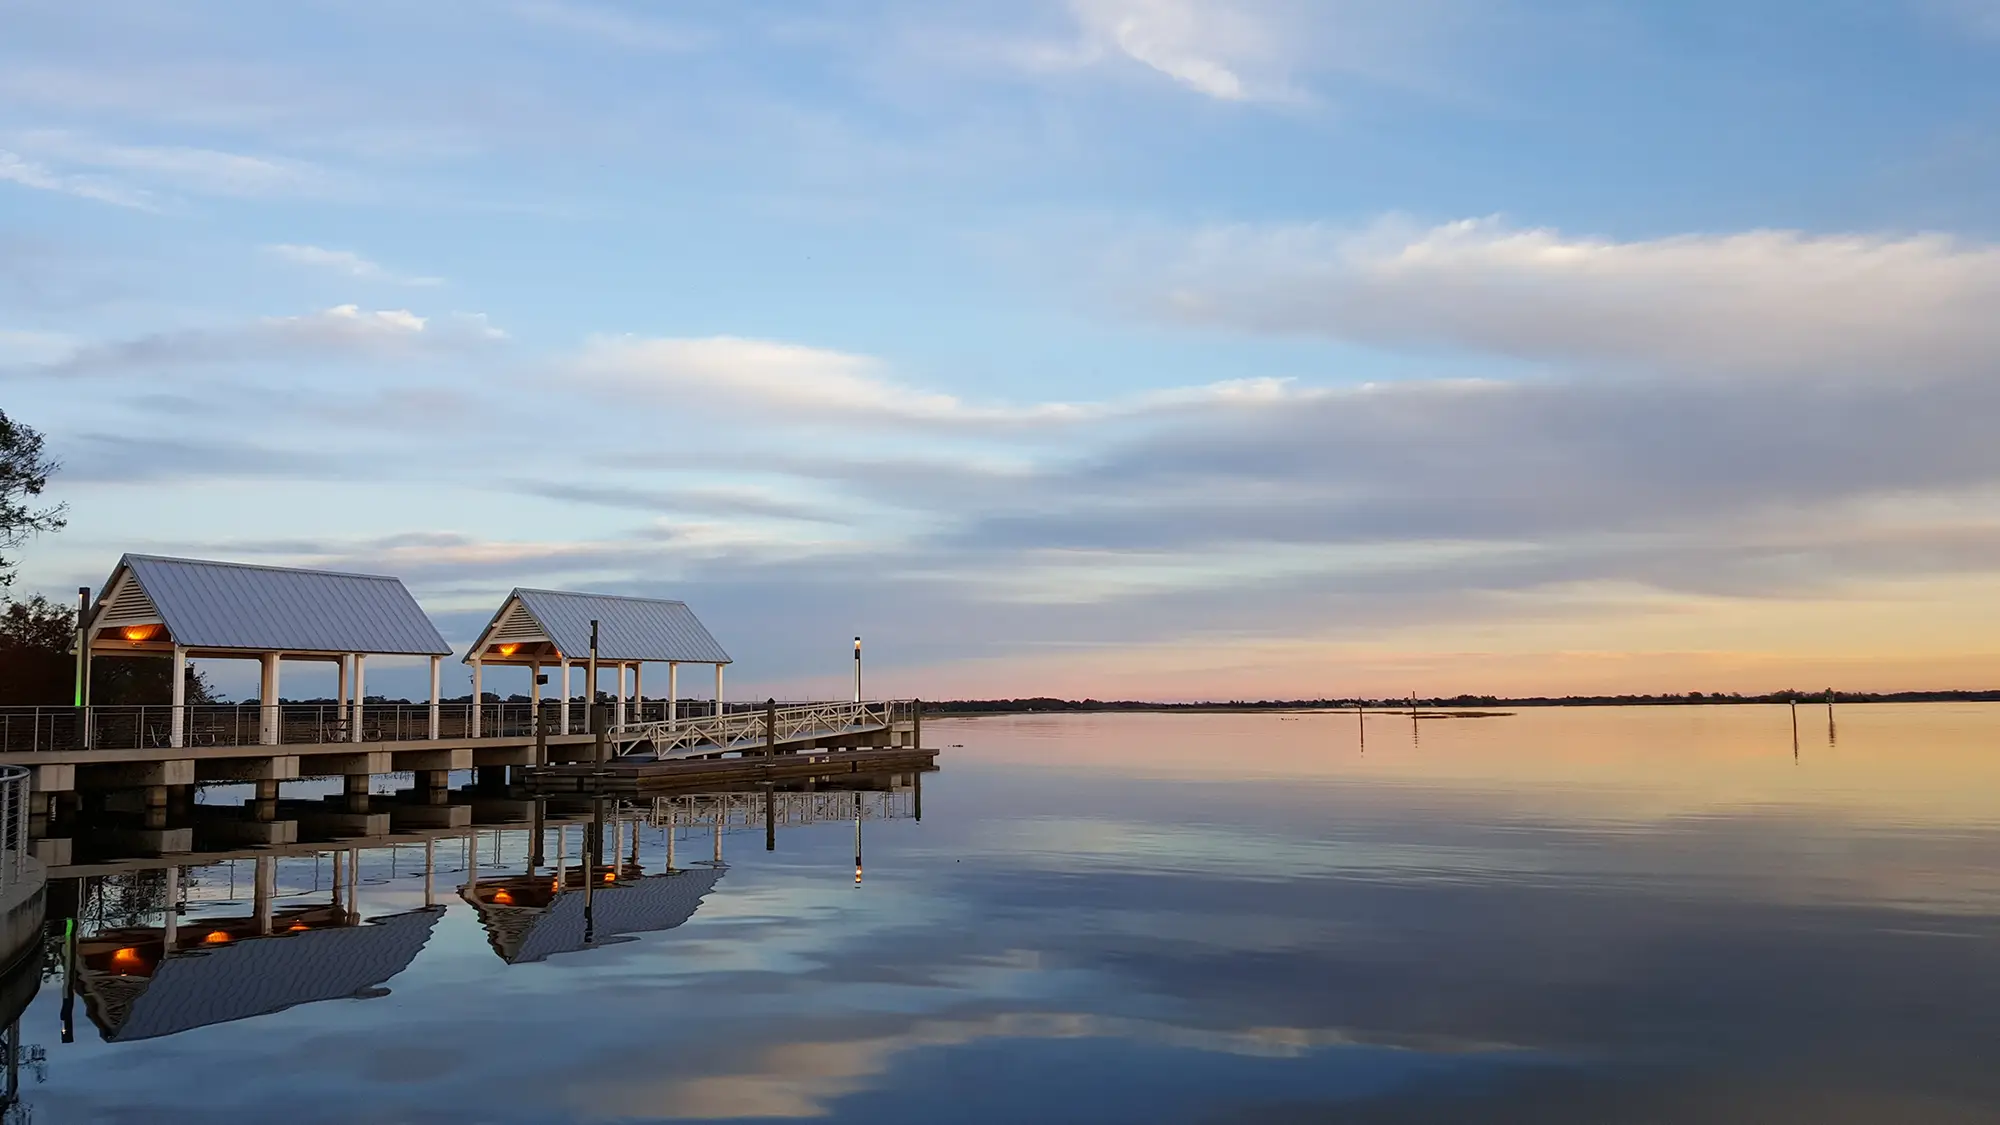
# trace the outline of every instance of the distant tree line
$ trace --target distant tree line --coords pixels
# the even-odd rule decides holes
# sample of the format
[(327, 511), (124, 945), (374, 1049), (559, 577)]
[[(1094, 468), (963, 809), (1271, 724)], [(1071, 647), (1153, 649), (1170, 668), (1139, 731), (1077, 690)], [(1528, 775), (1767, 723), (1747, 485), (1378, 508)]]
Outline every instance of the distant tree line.
[(1367, 708), (1390, 709), (1416, 707), (1432, 709), (1472, 709), (1496, 707), (1783, 704), (1833, 701), (1843, 703), (1970, 701), (2000, 701), (2000, 690), (1963, 690), (1871, 692), (1785, 690), (1763, 694), (1717, 693), (1589, 695), (1514, 697), (1487, 695), (1375, 699), (1371, 698), (1272, 699), (1189, 702), (1167, 702), (1128, 700), (1070, 700), (1048, 697), (982, 700), (924, 701), (926, 714), (965, 714), (1234, 711)]

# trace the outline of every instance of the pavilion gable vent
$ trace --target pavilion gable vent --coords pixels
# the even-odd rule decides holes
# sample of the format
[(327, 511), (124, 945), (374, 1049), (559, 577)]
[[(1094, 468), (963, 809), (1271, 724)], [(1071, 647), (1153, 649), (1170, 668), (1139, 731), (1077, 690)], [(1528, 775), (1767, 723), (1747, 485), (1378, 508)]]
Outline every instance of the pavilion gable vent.
[(141, 586), (128, 574), (121, 581), (101, 611), (96, 624), (100, 627), (112, 627), (133, 624), (161, 622), (162, 618), (157, 608)]
[(511, 606), (493, 630), (491, 643), (524, 643), (544, 641), (548, 639), (540, 625), (526, 608), (517, 602)]

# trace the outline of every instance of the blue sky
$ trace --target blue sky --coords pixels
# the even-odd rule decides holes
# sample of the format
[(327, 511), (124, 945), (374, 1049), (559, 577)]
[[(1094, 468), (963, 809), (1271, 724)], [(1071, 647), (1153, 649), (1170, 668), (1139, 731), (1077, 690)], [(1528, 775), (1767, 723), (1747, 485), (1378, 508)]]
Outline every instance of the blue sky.
[(2000, 548), (2000, 456), (1981, 422), (1999, 402), (2000, 7), (1987, 0), (1629, 4), (1455, 0), (1019, 0), (1007, 3), (520, 3), (75, 5), (16, 0), (0, 16), (0, 374), (8, 412), (50, 434), (73, 524), (23, 554), (23, 589), (97, 583), (124, 549), (400, 573), (459, 643), (516, 583), (683, 595), (736, 653), (747, 696), (837, 685), (846, 636), (869, 634), (887, 692), (1158, 696), (1992, 684)]

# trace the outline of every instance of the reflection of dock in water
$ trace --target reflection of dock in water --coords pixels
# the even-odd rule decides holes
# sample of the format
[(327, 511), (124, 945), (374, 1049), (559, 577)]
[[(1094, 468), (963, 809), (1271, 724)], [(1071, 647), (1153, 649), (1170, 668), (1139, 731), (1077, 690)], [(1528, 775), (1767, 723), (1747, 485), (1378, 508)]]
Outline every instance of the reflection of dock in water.
[(262, 934), (251, 919), (207, 919), (199, 925), (194, 947), (168, 950), (157, 931), (111, 931), (78, 942), (73, 984), (105, 1041), (124, 1042), (164, 1036), (195, 1028), (275, 1013), (308, 1002), (385, 995), (378, 986), (406, 969), (425, 945), (442, 911), (426, 908), (356, 923), (340, 906), (318, 906), (288, 910), (274, 916), (275, 933)]
[[(460, 888), (460, 897), (477, 911), (494, 952), (510, 964), (532, 963), (559, 954), (632, 939), (630, 935), (674, 929), (688, 921), (725, 872), (723, 834), (740, 830), (916, 817), (915, 790), (891, 788), (876, 791), (840, 790), (734, 792), (650, 798), (632, 802), (603, 801), (584, 824), (575, 864), (570, 862), (567, 826), (557, 828), (552, 864), (530, 852), (524, 872), (497, 877), (480, 876)], [(676, 852), (683, 833), (706, 831), (713, 842), (712, 858), (691, 867), (676, 867)], [(648, 875), (640, 856), (642, 827), (662, 832), (662, 871)], [(870, 781), (894, 787), (902, 783), (899, 775)], [(607, 859), (603, 834), (613, 835)]]
[(646, 876), (624, 865), (600, 872), (601, 885), (585, 890), (586, 872), (576, 866), (559, 875), (521, 875), (466, 885), (460, 895), (476, 909), (495, 952), (510, 964), (534, 963), (549, 956), (632, 939), (630, 935), (674, 929), (689, 920), (727, 869), (719, 866), (705, 866)]
[[(678, 928), (691, 919), (725, 873), (724, 840), (734, 832), (763, 828), (768, 848), (778, 827), (920, 817), (920, 779), (900, 774), (841, 777), (841, 788), (684, 794), (634, 800), (524, 800), (498, 795), (478, 797), (449, 818), (460, 824), (344, 839), (165, 856), (105, 857), (50, 868), (50, 925), (66, 937), (55, 956), (63, 977), (65, 1042), (73, 1035), (75, 999), (106, 1042), (131, 1042), (269, 1014), (324, 1000), (373, 997), (415, 961), (454, 897), (438, 883), (458, 883), (456, 897), (475, 911), (496, 954), (513, 965)], [(683, 865), (683, 850), (701, 855)]]

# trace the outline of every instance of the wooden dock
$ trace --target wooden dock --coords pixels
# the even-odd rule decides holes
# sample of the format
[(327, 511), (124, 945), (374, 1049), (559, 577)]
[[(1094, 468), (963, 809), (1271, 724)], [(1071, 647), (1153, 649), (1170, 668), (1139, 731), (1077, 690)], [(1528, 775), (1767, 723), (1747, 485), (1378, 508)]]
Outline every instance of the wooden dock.
[(558, 764), (524, 769), (522, 783), (535, 795), (581, 794), (625, 796), (721, 786), (870, 773), (922, 772), (934, 770), (938, 750), (915, 747), (862, 747), (755, 756), (654, 760), (613, 759), (600, 767), (590, 763)]

